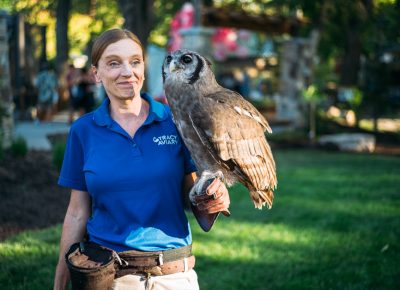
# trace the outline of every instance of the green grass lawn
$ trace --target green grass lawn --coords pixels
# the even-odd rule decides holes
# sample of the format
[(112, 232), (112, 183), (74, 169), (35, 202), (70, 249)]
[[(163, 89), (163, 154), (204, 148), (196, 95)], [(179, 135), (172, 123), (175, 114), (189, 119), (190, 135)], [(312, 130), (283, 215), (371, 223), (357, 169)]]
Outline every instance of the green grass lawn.
[[(238, 186), (231, 190), (231, 209), (232, 217), (228, 218), (221, 216), (210, 233), (204, 233), (195, 223), (194, 218), (190, 216), (194, 241), (194, 249), (197, 259), (196, 268), (201, 289), (400, 289), (400, 158), (396, 157), (350, 154), (304, 150), (288, 151), (275, 150), (279, 184), (272, 210), (255, 210), (244, 187)], [(21, 234), (0, 244), (0, 289), (51, 289), (61, 226), (45, 230)]]

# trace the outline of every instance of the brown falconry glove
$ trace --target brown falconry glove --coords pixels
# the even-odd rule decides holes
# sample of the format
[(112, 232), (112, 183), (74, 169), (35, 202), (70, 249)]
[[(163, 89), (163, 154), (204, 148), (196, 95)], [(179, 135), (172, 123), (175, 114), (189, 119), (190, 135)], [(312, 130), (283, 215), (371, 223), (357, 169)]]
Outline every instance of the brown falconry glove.
[(229, 208), (230, 200), (228, 191), (223, 181), (223, 176), (221, 172), (211, 173), (206, 170), (198, 180), (197, 180), (190, 193), (190, 197), (192, 210), (200, 226), (204, 231), (208, 232), (212, 227), (221, 212), (226, 216), (230, 216)]

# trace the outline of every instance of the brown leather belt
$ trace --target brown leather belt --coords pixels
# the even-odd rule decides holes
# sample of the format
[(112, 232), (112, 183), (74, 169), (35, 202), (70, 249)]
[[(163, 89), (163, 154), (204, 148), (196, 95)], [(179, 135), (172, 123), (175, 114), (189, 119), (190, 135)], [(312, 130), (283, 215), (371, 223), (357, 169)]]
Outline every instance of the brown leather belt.
[(127, 266), (119, 267), (116, 272), (115, 279), (129, 274), (138, 275), (143, 275), (148, 276), (150, 275), (157, 276), (173, 274), (180, 272), (188, 271), (194, 268), (195, 262), (195, 256), (192, 256), (179, 260), (165, 263), (162, 265), (150, 267), (144, 267), (134, 266), (136, 267)]
[(147, 276), (152, 275), (156, 276), (172, 274), (180, 272), (184, 272), (193, 269), (195, 264), (195, 258), (191, 252), (191, 245), (188, 246), (164, 251), (147, 252), (137, 251), (134, 250), (118, 253), (118, 256), (121, 260), (116, 271), (116, 278), (129, 274), (140, 275), (145, 275)]

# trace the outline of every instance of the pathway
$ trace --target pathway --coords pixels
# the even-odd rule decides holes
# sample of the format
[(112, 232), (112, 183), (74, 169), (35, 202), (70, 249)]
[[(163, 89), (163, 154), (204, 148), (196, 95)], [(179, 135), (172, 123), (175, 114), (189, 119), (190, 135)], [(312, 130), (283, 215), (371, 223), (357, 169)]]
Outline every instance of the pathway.
[(51, 144), (46, 135), (60, 133), (65, 133), (69, 131), (70, 126), (67, 121), (67, 113), (61, 112), (54, 116), (53, 121), (49, 122), (45, 122), (19, 121), (15, 122), (15, 128), (14, 133), (15, 137), (21, 136), (27, 141), (28, 149), (41, 150), (51, 150)]

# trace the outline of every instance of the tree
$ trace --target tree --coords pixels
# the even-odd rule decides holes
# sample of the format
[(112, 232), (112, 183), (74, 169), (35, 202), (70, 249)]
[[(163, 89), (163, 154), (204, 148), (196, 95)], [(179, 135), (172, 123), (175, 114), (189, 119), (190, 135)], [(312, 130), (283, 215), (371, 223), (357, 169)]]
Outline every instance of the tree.
[(61, 74), (63, 67), (68, 60), (69, 56), (68, 51), (69, 53), (68, 29), (68, 24), (71, 7), (71, 0), (58, 0), (56, 11), (57, 22), (56, 23), (56, 71)]
[(138, 1), (126, 0), (119, 0), (118, 2), (122, 13), (125, 19), (124, 27), (135, 33), (139, 38), (145, 47), (147, 46), (148, 39), (150, 31), (154, 28), (154, 17), (153, 8), (154, 0), (142, 0)]
[(391, 87), (399, 86), (399, 80), (397, 76), (400, 72), (399, 65), (400, 61), (398, 57), (400, 50), (398, 46), (400, 39), (400, 1), (396, 3), (387, 3), (382, 1), (373, 8), (372, 19), (368, 26), (368, 37), (365, 37), (364, 47), (365, 63), (363, 71), (363, 81), (361, 83), (365, 99), (363, 105), (363, 109), (368, 113), (372, 115), (373, 121), (373, 126), (375, 133), (378, 129), (378, 118), (387, 112), (396, 110), (396, 104), (389, 97)]

